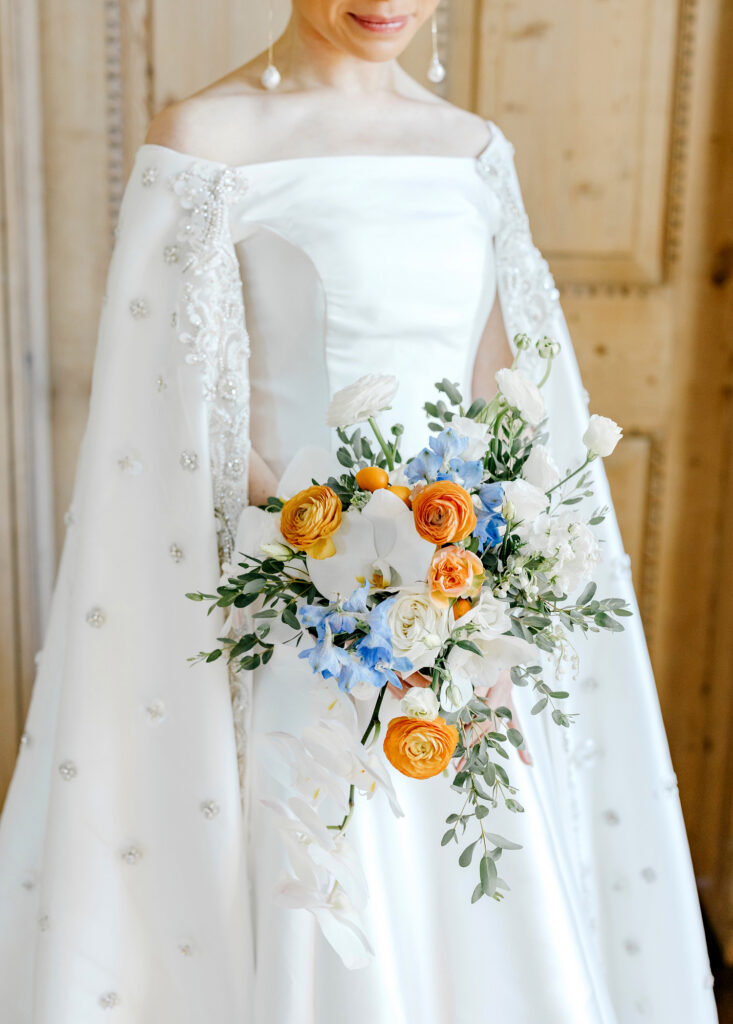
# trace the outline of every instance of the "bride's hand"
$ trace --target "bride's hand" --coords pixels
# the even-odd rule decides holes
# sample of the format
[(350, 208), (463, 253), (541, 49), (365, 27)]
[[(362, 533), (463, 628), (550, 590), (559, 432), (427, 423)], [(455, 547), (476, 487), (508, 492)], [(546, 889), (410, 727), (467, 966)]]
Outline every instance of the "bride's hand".
[(253, 447), (250, 451), (249, 468), (249, 502), (254, 505), (264, 505), (270, 496), (274, 496), (277, 492), (278, 479), (269, 466)]
[[(493, 708), (506, 707), (512, 712), (511, 720), (501, 719), (500, 723), (494, 715), (482, 722), (471, 727), (468, 736), (470, 746), (475, 745), (487, 733), (494, 730), (500, 724), (506, 724), (507, 727), (514, 728), (522, 732), (513, 702), (513, 685), (509, 670), (503, 670), (493, 687), (476, 688), (475, 695), (482, 698)], [(519, 758), (527, 765), (534, 764), (529, 751), (524, 747), (518, 750)], [(461, 771), (467, 761), (464, 755), (457, 764), (457, 770)]]
[(408, 689), (414, 686), (427, 687), (431, 685), (432, 679), (419, 671), (417, 671), (405, 676), (400, 673), (396, 673), (398, 677), (403, 683), (403, 689), (400, 689), (391, 683), (387, 684), (389, 691), (398, 698), (404, 697)]

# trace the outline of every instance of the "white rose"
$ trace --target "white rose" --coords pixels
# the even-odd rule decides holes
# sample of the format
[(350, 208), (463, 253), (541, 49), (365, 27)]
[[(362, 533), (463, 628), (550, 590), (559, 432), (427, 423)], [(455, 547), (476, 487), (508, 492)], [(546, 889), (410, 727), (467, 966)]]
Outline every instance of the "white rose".
[(489, 436), (489, 426), (468, 417), (454, 417), (450, 422), (450, 426), (456, 434), (469, 440), (467, 448), (462, 452), (461, 457), (467, 461), (472, 461), (484, 457), (488, 446)]
[(541, 445), (537, 445), (532, 448), (529, 456), (525, 462), (522, 471), (523, 478), (528, 482), (544, 492), (550, 491), (560, 480), (560, 472), (548, 449)]
[[(507, 604), (493, 595), (489, 589), (484, 587), (481, 592), (479, 599), (467, 612), (455, 621), (456, 627), (472, 623), (477, 627), (480, 634), (484, 636), (501, 634), (509, 630), (511, 624), (507, 612)], [(472, 633), (469, 639), (473, 639), (476, 634)]]
[(506, 368), (502, 368), (494, 375), (500, 392), (511, 406), (517, 410), (530, 426), (535, 427), (541, 422), (545, 415), (545, 403), (539, 388), (519, 371)]
[(505, 518), (509, 518), (520, 524), (517, 531), (520, 536), (526, 536), (531, 526), (546, 509), (548, 500), (545, 492), (522, 478), (512, 481), (503, 481)]
[(602, 457), (606, 457), (612, 454), (622, 437), (622, 430), (616, 422), (609, 418), (593, 414), (582, 439), (590, 454)]
[(449, 606), (439, 607), (431, 601), (427, 587), (423, 586), (399, 591), (387, 614), (387, 618), (392, 637), (393, 650), (395, 657), (408, 657), (416, 670), (433, 666), (438, 653), (449, 633)]
[(366, 421), (380, 412), (390, 408), (399, 385), (398, 379), (391, 375), (368, 374), (334, 394), (329, 405), (327, 416), (327, 424), (331, 427), (345, 427)]
[(431, 687), (415, 687), (410, 688), (401, 702), (401, 710), (405, 716), (417, 719), (434, 720), (439, 714), (439, 702)]

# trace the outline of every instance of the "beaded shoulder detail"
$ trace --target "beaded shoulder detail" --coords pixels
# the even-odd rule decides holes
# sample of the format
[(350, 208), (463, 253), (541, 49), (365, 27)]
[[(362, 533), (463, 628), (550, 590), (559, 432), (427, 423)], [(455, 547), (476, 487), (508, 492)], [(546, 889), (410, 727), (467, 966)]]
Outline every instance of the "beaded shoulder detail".
[(208, 408), (208, 428), (214, 509), (216, 514), (220, 565), (231, 559), (239, 516), (247, 501), (249, 446), (249, 382), (248, 373), (249, 339), (246, 329), (240, 271), (230, 232), (229, 207), (247, 192), (248, 182), (242, 171), (235, 168), (218, 168), (205, 161), (194, 161), (186, 169), (170, 176), (167, 183), (179, 201), (182, 213), (177, 239), (182, 251), (182, 284), (177, 315), (178, 339), (186, 347), (185, 361), (201, 369), (203, 398)]
[(533, 242), (529, 221), (524, 205), (513, 159), (514, 146), (499, 132), (498, 144), (490, 147), (477, 158), (479, 172), (494, 193), (500, 205), (500, 222), (495, 239), (495, 250), (497, 281), (506, 327), (510, 340), (518, 333), (524, 332), (535, 338), (545, 333), (552, 335), (555, 316), (560, 309), (559, 293), (547, 262)]

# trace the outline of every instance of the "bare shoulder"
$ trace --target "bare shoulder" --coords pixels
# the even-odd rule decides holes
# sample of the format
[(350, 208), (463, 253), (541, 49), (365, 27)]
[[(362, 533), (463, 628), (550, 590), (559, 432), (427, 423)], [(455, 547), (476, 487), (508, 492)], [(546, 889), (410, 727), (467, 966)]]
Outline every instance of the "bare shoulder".
[(443, 150), (449, 154), (465, 155), (480, 152), (491, 138), (492, 130), (486, 119), (479, 115), (463, 108), (438, 95), (411, 76), (405, 73), (402, 82), (404, 94), (413, 107), (415, 120), (423, 123), (426, 134), (443, 141), (441, 146), (435, 145), (435, 152)]
[(261, 121), (262, 93), (241, 69), (238, 73), (227, 76), (186, 98), (168, 105), (152, 118), (145, 137), (146, 143), (164, 146), (190, 155), (222, 162), (230, 162), (241, 157), (247, 139), (256, 138), (258, 125)]

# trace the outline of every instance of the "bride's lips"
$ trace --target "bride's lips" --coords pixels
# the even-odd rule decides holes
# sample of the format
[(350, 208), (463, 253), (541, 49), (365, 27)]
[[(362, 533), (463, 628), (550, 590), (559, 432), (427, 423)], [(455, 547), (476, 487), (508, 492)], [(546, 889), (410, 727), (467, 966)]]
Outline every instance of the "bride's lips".
[(362, 27), (372, 32), (384, 34), (395, 33), (401, 31), (407, 24), (408, 20), (408, 16), (381, 17), (371, 16), (360, 16), (350, 11), (350, 16)]

